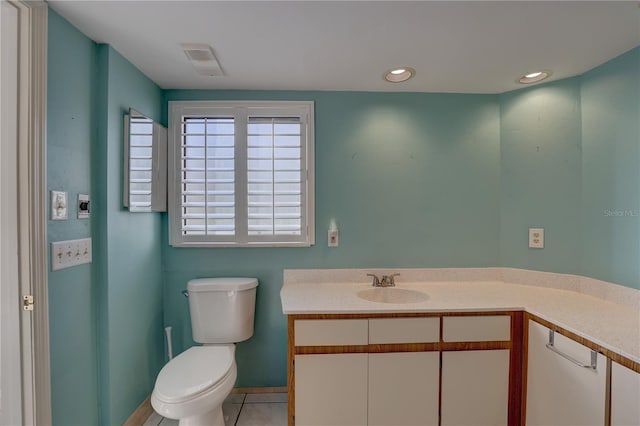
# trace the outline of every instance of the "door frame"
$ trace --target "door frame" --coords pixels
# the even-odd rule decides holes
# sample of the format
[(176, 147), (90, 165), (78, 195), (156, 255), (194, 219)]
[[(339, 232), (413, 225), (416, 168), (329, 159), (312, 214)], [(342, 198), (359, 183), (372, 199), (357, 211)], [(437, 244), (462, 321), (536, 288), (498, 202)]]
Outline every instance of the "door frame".
[(34, 311), (21, 311), (20, 324), (23, 393), (22, 398), (23, 421), (25, 425), (51, 425), (51, 410), (48, 293), (47, 231), (46, 162), (46, 118), (47, 38), (48, 6), (44, 1), (18, 0), (8, 0), (19, 9), (19, 80), (18, 100), (19, 104), (18, 133), (18, 206), (19, 212), (18, 235), (19, 279), (20, 295), (34, 295)]

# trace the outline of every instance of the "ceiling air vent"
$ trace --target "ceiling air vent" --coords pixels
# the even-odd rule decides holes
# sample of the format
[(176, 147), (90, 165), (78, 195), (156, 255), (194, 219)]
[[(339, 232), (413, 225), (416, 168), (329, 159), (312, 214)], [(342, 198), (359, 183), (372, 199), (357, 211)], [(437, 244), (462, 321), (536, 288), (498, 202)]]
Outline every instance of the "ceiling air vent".
[(224, 74), (217, 59), (214, 54), (212, 47), (206, 44), (184, 43), (181, 46), (186, 55), (198, 74), (209, 76), (223, 76)]

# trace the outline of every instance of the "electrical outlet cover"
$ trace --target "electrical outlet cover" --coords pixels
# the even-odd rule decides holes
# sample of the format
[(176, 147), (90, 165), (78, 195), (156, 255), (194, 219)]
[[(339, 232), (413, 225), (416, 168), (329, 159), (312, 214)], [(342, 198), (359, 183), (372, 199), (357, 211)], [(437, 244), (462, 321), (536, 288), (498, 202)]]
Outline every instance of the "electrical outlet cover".
[(529, 248), (544, 248), (544, 228), (529, 228)]

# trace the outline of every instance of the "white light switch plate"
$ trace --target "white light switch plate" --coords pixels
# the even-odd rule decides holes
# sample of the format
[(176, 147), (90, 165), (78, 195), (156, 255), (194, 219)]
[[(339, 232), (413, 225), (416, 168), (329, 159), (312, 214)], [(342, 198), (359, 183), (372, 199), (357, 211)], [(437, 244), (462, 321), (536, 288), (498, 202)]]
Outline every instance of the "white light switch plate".
[(51, 190), (51, 220), (66, 220), (68, 217), (68, 201), (67, 192), (59, 191)]
[(51, 243), (51, 270), (54, 271), (86, 263), (91, 263), (92, 259), (92, 238), (86, 238), (84, 239), (70, 240)]
[(544, 248), (544, 228), (529, 228), (529, 248)]

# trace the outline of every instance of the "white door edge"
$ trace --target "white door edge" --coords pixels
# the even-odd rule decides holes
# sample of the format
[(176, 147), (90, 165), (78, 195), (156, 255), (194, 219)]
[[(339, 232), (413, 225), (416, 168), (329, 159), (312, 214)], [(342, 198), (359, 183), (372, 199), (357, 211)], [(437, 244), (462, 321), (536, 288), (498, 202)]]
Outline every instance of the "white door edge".
[(18, 189), (16, 184), (18, 173), (17, 161), (18, 155), (18, 111), (19, 107), (18, 94), (19, 69), (16, 65), (19, 57), (19, 46), (20, 10), (10, 3), (2, 2), (0, 6), (0, 164), (0, 198), (2, 205), (0, 212), (0, 379), (0, 424), (19, 424), (23, 422), (22, 402), (21, 353), (20, 316), (19, 299), (20, 295), (19, 278), (18, 227)]
[(47, 70), (47, 33), (48, 5), (43, 1), (10, 0), (20, 11), (20, 55), (19, 72), (20, 76), (19, 97), (18, 202), (20, 217), (18, 229), (20, 281), (21, 295), (33, 294), (35, 302), (33, 311), (21, 311), (21, 333), (23, 405), (23, 425), (51, 425), (50, 367), (47, 273), (46, 212), (46, 92)]

